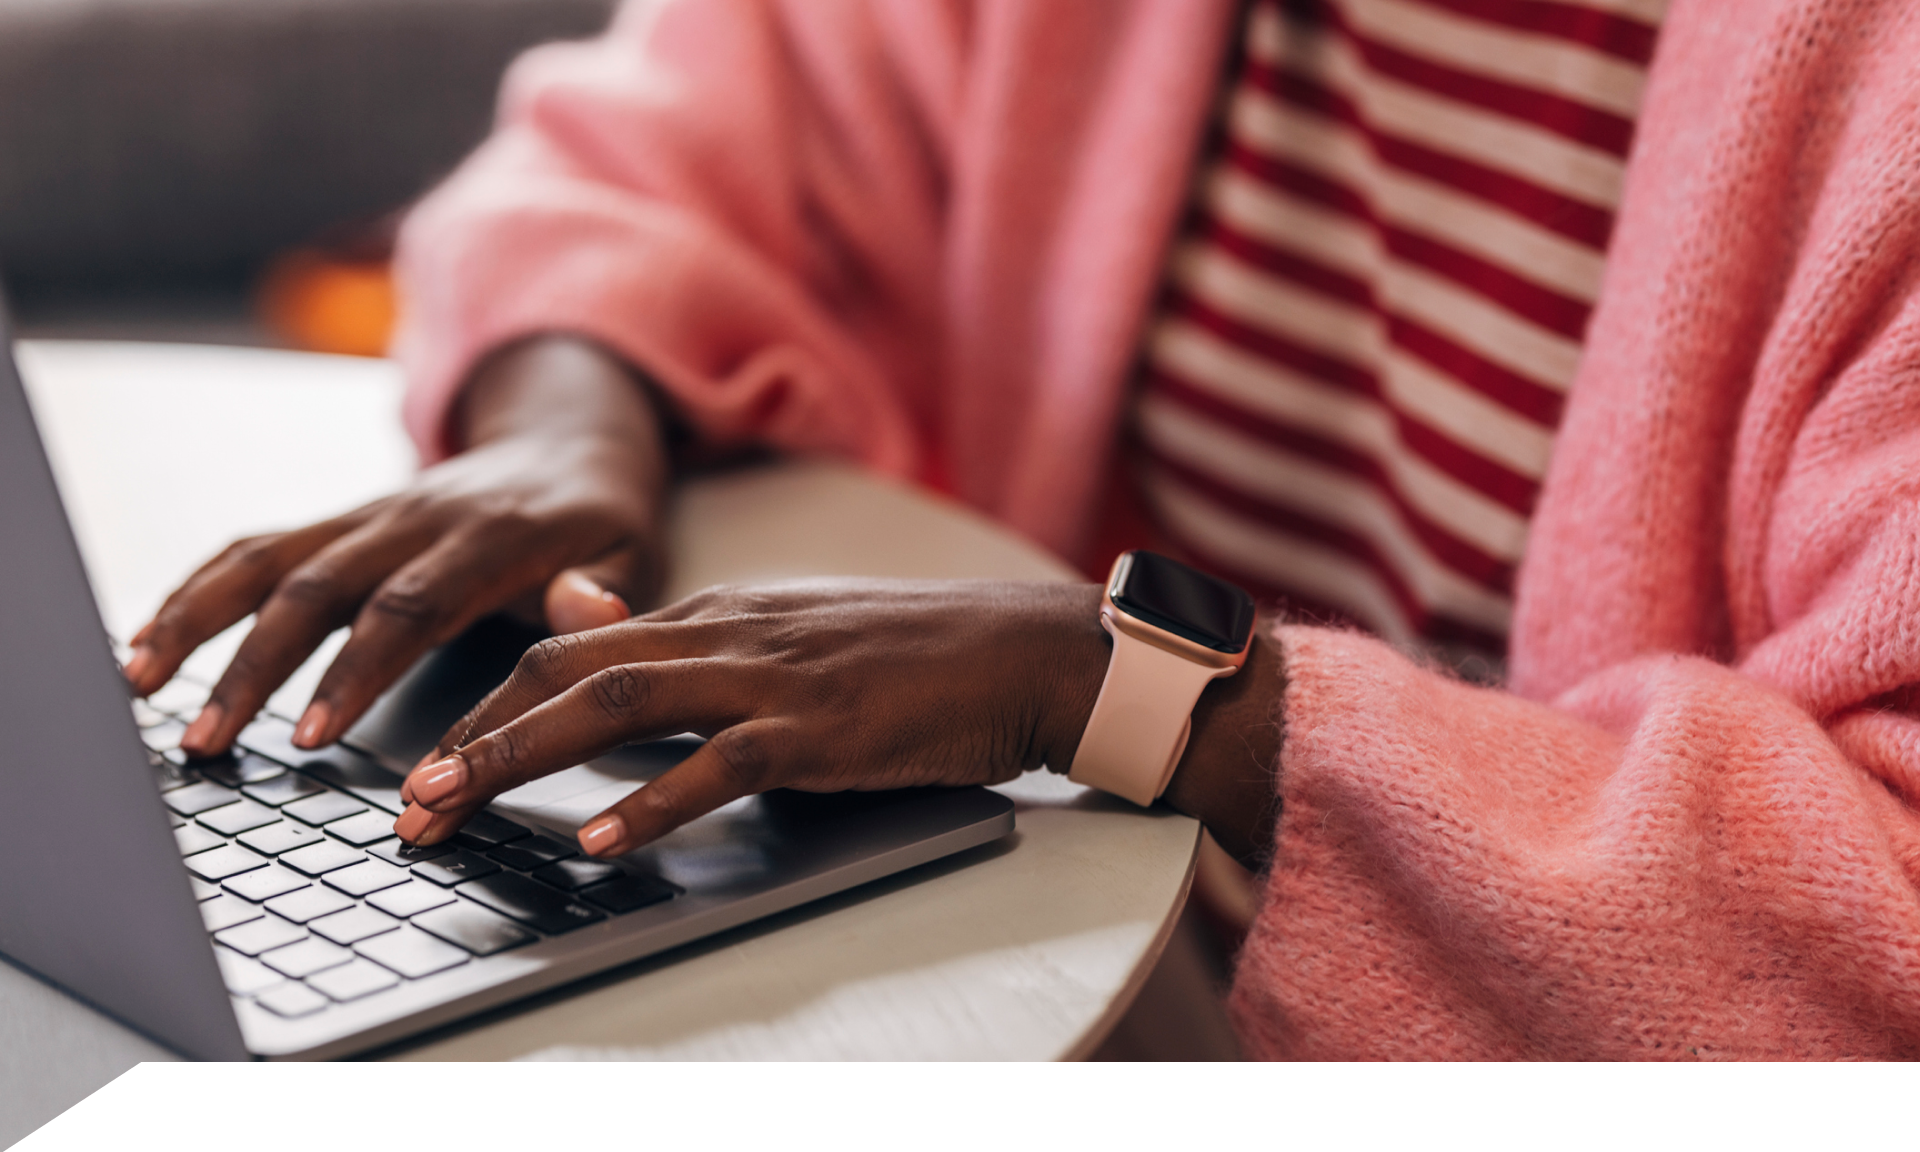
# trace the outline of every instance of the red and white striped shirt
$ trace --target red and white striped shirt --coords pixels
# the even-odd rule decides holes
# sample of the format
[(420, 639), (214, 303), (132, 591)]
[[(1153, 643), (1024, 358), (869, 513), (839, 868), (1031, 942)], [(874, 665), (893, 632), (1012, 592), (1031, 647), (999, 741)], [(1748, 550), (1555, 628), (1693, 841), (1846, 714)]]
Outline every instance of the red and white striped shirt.
[(1165, 298), (1149, 332), (1136, 421), (1143, 492), (1161, 531), (1194, 562), (1309, 615), (1356, 621), (1395, 642), (1498, 658), (1505, 648), (1515, 570), (1600, 277), (1643, 83), (1665, 0), (1258, 0), (1251, 7), (1217, 152), (1201, 173), (1192, 222), (1172, 255)]

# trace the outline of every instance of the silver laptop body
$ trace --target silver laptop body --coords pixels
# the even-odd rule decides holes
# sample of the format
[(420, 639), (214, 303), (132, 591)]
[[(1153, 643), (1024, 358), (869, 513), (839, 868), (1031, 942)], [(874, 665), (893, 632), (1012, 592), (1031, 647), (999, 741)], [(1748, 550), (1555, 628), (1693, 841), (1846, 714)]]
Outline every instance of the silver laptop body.
[[(570, 853), (569, 837), (492, 811), (450, 856), (410, 859), (393, 840), (370, 840), (398, 809), (399, 773), (508, 670), (530, 637), (495, 621), (421, 662), (336, 748), (300, 754), (285, 742), (286, 719), (265, 714), (242, 736), (240, 757), (199, 766), (168, 748), (192, 697), (172, 694), (181, 715), (130, 703), (16, 371), (4, 311), (0, 317), (0, 584), (0, 953), (176, 1050), (199, 1058), (322, 1058), (362, 1052), (996, 839), (1013, 830), (1012, 802), (983, 788), (828, 796), (776, 793), (736, 802), (619, 861), (607, 875)], [(594, 766), (617, 777), (646, 780), (694, 748), (690, 738), (622, 749)]]

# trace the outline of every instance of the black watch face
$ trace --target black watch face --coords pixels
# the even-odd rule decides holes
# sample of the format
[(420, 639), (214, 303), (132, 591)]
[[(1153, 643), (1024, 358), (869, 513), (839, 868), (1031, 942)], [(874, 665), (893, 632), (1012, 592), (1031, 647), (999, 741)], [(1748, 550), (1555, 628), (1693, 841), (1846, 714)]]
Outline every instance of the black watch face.
[(1110, 593), (1115, 604), (1127, 613), (1157, 627), (1217, 651), (1236, 653), (1246, 648), (1256, 616), (1253, 598), (1236, 586), (1193, 569), (1177, 561), (1147, 551), (1130, 552), (1117, 575)]

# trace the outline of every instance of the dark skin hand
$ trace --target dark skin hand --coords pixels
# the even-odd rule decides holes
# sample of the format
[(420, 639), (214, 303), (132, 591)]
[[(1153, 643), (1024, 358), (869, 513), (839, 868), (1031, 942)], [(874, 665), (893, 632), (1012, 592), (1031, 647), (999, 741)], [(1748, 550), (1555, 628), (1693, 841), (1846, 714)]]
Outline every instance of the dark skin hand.
[(465, 451), (422, 472), (410, 489), (336, 518), (297, 530), (237, 541), (194, 574), (135, 637), (125, 676), (143, 696), (164, 685), (194, 649), (251, 613), (256, 623), (181, 742), (197, 756), (222, 753), (283, 681), (336, 629), (351, 625), (351, 635), (327, 671), (296, 729), (295, 744), (314, 749), (336, 740), (414, 660), (484, 616), (505, 609), (542, 613), (556, 633), (597, 628), (629, 616), (629, 604), (650, 604), (662, 583), (661, 523), (669, 475), (662, 422), (646, 389), (631, 371), (595, 345), (565, 337), (543, 337), (509, 347), (480, 366), (466, 388), (453, 428)]
[[(756, 589), (715, 589), (630, 621), (545, 642), (530, 651), (510, 678), (451, 731), (404, 785), (410, 806), (395, 824), (401, 838), (424, 845), (443, 841), (496, 794), (633, 741), (695, 731), (710, 737), (691, 757), (587, 823), (579, 833), (583, 850), (602, 857), (631, 851), (739, 797), (781, 787), (811, 791), (1002, 783), (1043, 764), (1061, 772), (1070, 765), (1104, 677), (1111, 647), (1098, 622), (1101, 588), (1075, 584), (834, 580)], [(1164, 800), (1205, 823), (1220, 844), (1244, 863), (1257, 866), (1271, 842), (1277, 809), (1273, 767), (1281, 739), (1278, 711), (1283, 685), (1278, 650), (1260, 635), (1241, 673), (1210, 685), (1194, 715), (1194, 731)]]

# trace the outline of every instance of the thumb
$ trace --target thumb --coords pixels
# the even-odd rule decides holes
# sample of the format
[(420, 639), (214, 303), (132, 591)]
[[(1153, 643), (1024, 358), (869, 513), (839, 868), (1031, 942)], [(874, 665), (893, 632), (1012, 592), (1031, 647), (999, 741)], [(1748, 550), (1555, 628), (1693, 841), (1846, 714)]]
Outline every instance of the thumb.
[(612, 582), (602, 563), (568, 569), (556, 575), (547, 586), (544, 597), (544, 614), (549, 627), (555, 635), (584, 631), (617, 623), (631, 616), (632, 612), (626, 600), (607, 586)]

